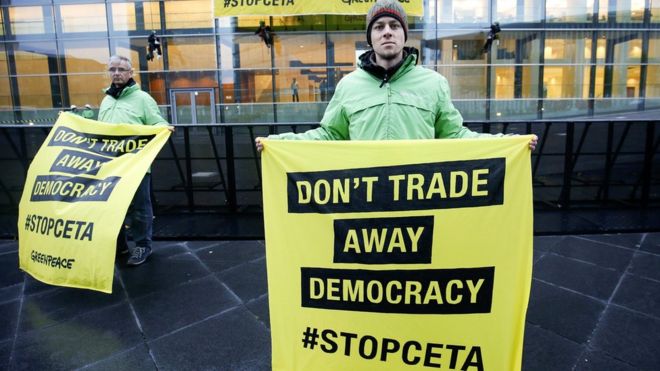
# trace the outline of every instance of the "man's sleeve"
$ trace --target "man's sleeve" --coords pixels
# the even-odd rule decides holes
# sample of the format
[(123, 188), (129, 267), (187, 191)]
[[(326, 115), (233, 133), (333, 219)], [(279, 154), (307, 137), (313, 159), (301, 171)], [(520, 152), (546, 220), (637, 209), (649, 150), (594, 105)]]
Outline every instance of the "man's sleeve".
[(451, 96), (449, 86), (447, 80), (441, 76), (441, 83), (440, 95), (438, 99), (438, 110), (436, 115), (435, 128), (435, 139), (454, 138), (469, 138), (484, 137), (501, 136), (501, 134), (497, 135), (479, 133), (472, 131), (463, 125), (463, 119), (460, 113), (454, 106), (451, 100)]
[(299, 140), (349, 140), (349, 122), (342, 105), (337, 97), (339, 93), (339, 88), (337, 92), (330, 101), (327, 107), (320, 123), (320, 127), (315, 129), (309, 130), (303, 133), (286, 133), (275, 135), (270, 135), (268, 139)]
[(145, 124), (148, 125), (170, 125), (162, 116), (156, 102), (152, 97), (145, 93), (144, 106)]

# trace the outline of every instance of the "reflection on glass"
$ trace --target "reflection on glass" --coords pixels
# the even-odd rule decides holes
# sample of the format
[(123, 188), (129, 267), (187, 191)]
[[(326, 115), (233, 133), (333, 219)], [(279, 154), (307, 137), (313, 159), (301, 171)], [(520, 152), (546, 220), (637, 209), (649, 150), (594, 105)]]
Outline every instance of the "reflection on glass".
[[(27, 108), (31, 107), (38, 108), (46, 108), (53, 107), (53, 103), (50, 88), (49, 76), (19, 76), (17, 79), (20, 96), (21, 108)], [(44, 59), (43, 63), (47, 63)]]
[[(146, 30), (158, 30), (161, 28), (160, 21), (161, 20), (160, 13), (159, 2), (143, 2), (142, 4), (144, 15), (144, 22), (145, 26), (144, 26)], [(137, 3), (136, 6), (140, 6)]]
[(276, 49), (275, 64), (280, 70), (276, 77), (276, 84), (277, 88), (276, 97), (278, 102), (307, 102), (320, 100), (320, 94), (319, 89), (322, 79), (327, 78), (326, 61), (326, 51), (325, 40), (323, 35), (296, 34), (289, 36), (282, 36), (278, 38), (278, 44)]
[(495, 93), (494, 95), (496, 99), (510, 99), (514, 98), (514, 85), (515, 81), (514, 74), (514, 67), (494, 67), (495, 77)]
[(561, 33), (549, 33), (545, 42), (544, 53), (544, 59), (546, 63), (553, 64), (562, 63), (560, 64), (571, 63), (583, 64), (589, 62), (591, 51), (591, 37), (581, 33), (572, 33), (568, 34), (563, 32)]
[(612, 97), (617, 97), (634, 98), (639, 96), (640, 66), (613, 66)]
[(543, 0), (523, 0), (522, 2), (519, 0), (504, 0), (502, 1), (497, 1), (497, 7), (495, 20), (503, 24), (507, 22), (538, 22), (542, 20), (543, 16), (542, 9), (543, 11)]
[[(215, 43), (213, 37), (205, 37), (197, 36), (195, 37), (179, 37), (168, 39), (168, 48), (169, 68), (176, 70), (203, 69), (215, 69), (217, 65), (215, 58)], [(200, 56), (207, 56), (201, 59)]]
[(460, 1), (462, 0), (438, 0), (438, 24), (449, 23), (479, 23), (488, 22), (488, 17), (489, 11), (488, 0)]
[(51, 33), (52, 31), (52, 25), (50, 24), (46, 25), (43, 12), (45, 12), (41, 6), (24, 6), (22, 7), (9, 7), (9, 15), (11, 22), (11, 30), (12, 34), (19, 35)]
[(618, 22), (626, 22), (639, 23), (643, 22), (645, 0), (630, 0), (626, 1), (617, 1), (616, 20)]
[(334, 33), (329, 35), (329, 39), (333, 46), (334, 53), (330, 55), (334, 57), (334, 61), (328, 61), (328, 65), (344, 66), (346, 67), (351, 66), (356, 67), (357, 56), (367, 49), (366, 38), (364, 33)]
[(523, 98), (539, 98), (539, 85), (540, 65), (534, 65), (532, 66), (523, 66), (522, 94)]
[(9, 79), (5, 77), (0, 77), (0, 110), (4, 110), (11, 109), (12, 105), (10, 85), (9, 84)]
[(68, 41), (63, 43), (67, 76), (67, 84), (69, 91), (69, 99), (71, 103), (81, 107), (88, 103), (94, 106), (99, 104), (102, 97), (102, 89), (106, 87), (109, 83), (109, 78), (105, 72), (107, 61), (109, 57), (107, 47), (104, 47), (102, 40), (95, 40), (93, 41)]
[(562, 0), (546, 0), (546, 16), (548, 22), (586, 22), (591, 20), (591, 15), (593, 12), (593, 1), (588, 2), (586, 1)]
[(213, 28), (213, 18), (209, 0), (188, 0), (186, 1), (168, 1), (164, 3), (165, 9), (166, 22), (169, 29), (184, 29), (209, 28)]
[[(238, 48), (236, 56), (231, 61), (232, 65), (223, 64), (223, 69), (227, 69), (232, 67), (237, 68), (245, 67), (254, 68), (271, 68), (271, 50), (265, 46), (258, 36), (251, 34), (246, 35), (240, 35), (223, 37), (221, 38), (223, 46), (235, 48), (237, 46)], [(240, 61), (240, 65), (236, 63)]]
[(136, 30), (136, 19), (135, 4), (129, 3), (111, 3), (112, 15), (113, 27), (112, 27), (114, 31), (129, 31)]
[(106, 13), (104, 4), (78, 4), (76, 5), (61, 5), (60, 9), (62, 28), (63, 32), (103, 32), (107, 31)]
[(282, 30), (293, 31), (320, 30), (324, 30), (325, 26), (324, 21), (324, 15), (299, 15), (297, 16), (293, 16), (273, 17), (273, 23), (272, 27), (274, 31)]

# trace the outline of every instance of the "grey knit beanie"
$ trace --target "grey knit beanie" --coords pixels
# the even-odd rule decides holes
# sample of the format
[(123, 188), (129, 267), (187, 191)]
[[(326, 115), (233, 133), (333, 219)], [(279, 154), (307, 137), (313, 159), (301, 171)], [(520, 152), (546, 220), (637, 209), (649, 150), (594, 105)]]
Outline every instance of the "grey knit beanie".
[(370, 35), (373, 24), (378, 18), (385, 16), (393, 17), (399, 21), (403, 27), (405, 40), (407, 41), (408, 25), (406, 12), (397, 0), (378, 0), (369, 10), (366, 17), (367, 29), (367, 38), (368, 46), (372, 44)]

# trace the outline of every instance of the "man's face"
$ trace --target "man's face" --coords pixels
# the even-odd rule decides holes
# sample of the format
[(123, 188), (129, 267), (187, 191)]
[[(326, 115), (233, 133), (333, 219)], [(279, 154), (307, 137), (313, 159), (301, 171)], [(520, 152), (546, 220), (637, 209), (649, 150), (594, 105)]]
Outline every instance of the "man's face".
[(402, 50), (405, 43), (405, 35), (404, 30), (400, 22), (393, 17), (383, 16), (375, 21), (371, 29), (371, 35), (372, 46), (377, 57), (387, 60), (398, 59), (402, 54)]
[(108, 65), (108, 72), (111, 78), (112, 84), (118, 86), (124, 86), (133, 75), (133, 70), (129, 67), (127, 62), (122, 60), (112, 59)]

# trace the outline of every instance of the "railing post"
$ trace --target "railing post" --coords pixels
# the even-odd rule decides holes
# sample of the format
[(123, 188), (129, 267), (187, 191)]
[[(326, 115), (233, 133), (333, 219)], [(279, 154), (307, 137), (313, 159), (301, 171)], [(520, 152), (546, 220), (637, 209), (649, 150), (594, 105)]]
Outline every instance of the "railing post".
[(573, 165), (573, 147), (575, 126), (573, 122), (568, 122), (566, 129), (566, 137), (564, 155), (564, 166), (563, 183), (561, 191), (559, 203), (562, 208), (570, 209), (570, 199)]
[(184, 131), (184, 148), (186, 167), (186, 176), (185, 189), (188, 202), (189, 211), (194, 212), (194, 198), (192, 186), (192, 164), (189, 133), (190, 127), (188, 126), (183, 127)]
[(237, 207), (235, 165), (233, 134), (233, 130), (232, 126), (226, 126), (225, 137), (226, 156), (227, 166), (227, 203), (230, 212), (237, 212)]
[(641, 203), (641, 207), (647, 207), (649, 203), (651, 184), (652, 171), (654, 151), (655, 126), (654, 122), (648, 121), (646, 129), (646, 139), (645, 143), (644, 162), (642, 180)]

